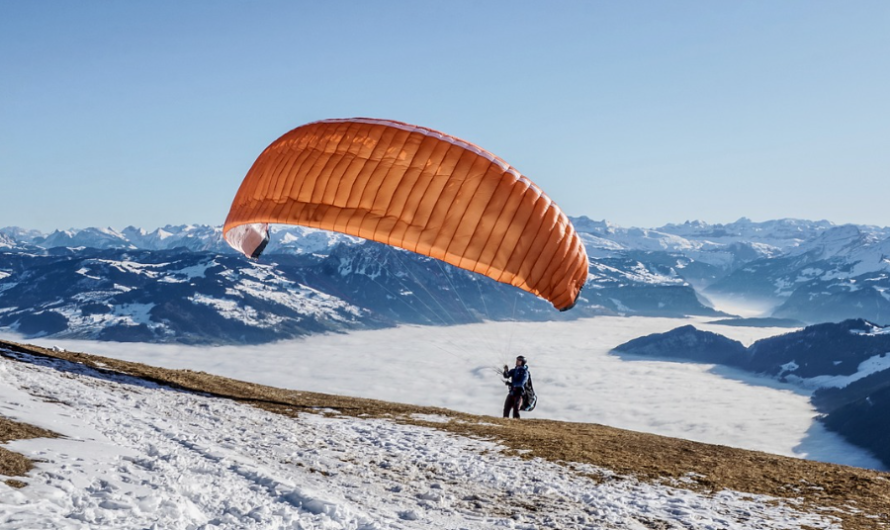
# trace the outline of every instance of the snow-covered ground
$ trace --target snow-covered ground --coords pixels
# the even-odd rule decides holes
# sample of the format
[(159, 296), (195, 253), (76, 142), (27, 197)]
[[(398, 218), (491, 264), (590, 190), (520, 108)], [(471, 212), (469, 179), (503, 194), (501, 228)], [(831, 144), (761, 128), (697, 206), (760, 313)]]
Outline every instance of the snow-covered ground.
[(517, 353), (528, 356), (539, 401), (530, 417), (600, 424), (685, 439), (873, 469), (884, 469), (878, 460), (828, 431), (815, 419), (818, 414), (809, 401), (810, 390), (722, 367), (614, 356), (608, 353), (612, 347), (646, 334), (666, 331), (690, 323), (749, 344), (760, 338), (789, 331), (781, 328), (751, 328), (702, 324), (701, 320), (625, 317), (601, 317), (570, 322), (524, 323), (490, 323), (451, 327), (409, 327), (345, 334), (315, 335), (304, 339), (251, 347), (198, 347), (121, 343), (45, 340), (31, 342), (170, 368), (186, 368), (278, 387), (441, 407), (480, 415), (500, 415), (505, 395), (498, 368), (512, 363)]
[[(24, 363), (0, 356), (0, 415), (53, 430), (65, 438), (15, 441), (6, 446), (39, 462), (25, 479), (29, 486), (16, 490), (0, 480), (0, 529), (98, 529), (102, 528), (205, 529), (287, 528), (300, 529), (403, 529), (412, 528), (627, 529), (672, 528), (741, 530), (751, 529), (841, 528), (831, 516), (802, 513), (786, 503), (726, 490), (702, 495), (673, 487), (653, 485), (622, 477), (599, 481), (610, 473), (586, 466), (572, 469), (538, 459), (526, 460), (506, 455), (496, 443), (459, 437), (433, 429), (402, 425), (393, 422), (305, 413), (295, 420), (237, 403), (157, 386), (124, 376), (104, 374), (80, 365), (19, 355)], [(257, 360), (247, 357), (241, 365), (250, 367)]]

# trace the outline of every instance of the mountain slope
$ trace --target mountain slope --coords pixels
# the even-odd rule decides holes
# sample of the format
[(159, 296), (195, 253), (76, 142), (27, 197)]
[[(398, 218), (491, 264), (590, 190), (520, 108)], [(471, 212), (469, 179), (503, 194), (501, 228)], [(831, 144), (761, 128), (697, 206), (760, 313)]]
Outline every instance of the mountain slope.
[[(544, 528), (820, 528), (871, 529), (888, 526), (888, 474), (612, 429), (596, 425), (535, 420), (518, 422), (412, 406), (263, 387), (197, 372), (169, 370), (88, 355), (3, 343), (0, 364), (7, 379), (22, 387), (18, 402), (3, 408), (4, 414), (22, 414), (22, 407), (31, 406), (47, 421), (58, 411), (76, 415), (80, 437), (89, 434), (90, 421), (106, 421), (119, 449), (99, 456), (85, 452), (96, 444), (88, 436), (79, 443), (62, 447), (65, 456), (50, 448), (35, 472), (18, 480), (29, 485), (15, 493), (6, 484), (0, 528), (24, 521), (53, 520), (136, 525), (150, 517), (172, 524), (201, 520), (225, 528), (248, 528), (276, 522), (314, 526), (378, 528), (397, 524), (415, 528), (454, 526), (485, 528), (505, 524)], [(65, 484), (65, 477), (76, 479), (79, 467), (96, 464), (91, 481), (74, 483), (51, 501), (30, 502), (27, 491)], [(151, 490), (118, 479), (120, 474), (153, 477)], [(200, 493), (227, 487), (225, 495), (205, 500)], [(253, 414), (236, 402), (268, 411), (273, 415)], [(167, 403), (177, 406), (164, 415), (155, 410)], [(153, 449), (147, 453), (134, 453), (146, 441)], [(122, 421), (113, 414), (118, 410), (131, 417)], [(80, 464), (62, 468), (66, 458)]]

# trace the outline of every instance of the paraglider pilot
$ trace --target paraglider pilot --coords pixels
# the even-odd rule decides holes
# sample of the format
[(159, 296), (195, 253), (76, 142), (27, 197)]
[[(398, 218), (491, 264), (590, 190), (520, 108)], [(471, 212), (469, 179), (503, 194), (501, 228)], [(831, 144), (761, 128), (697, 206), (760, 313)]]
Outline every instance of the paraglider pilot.
[(513, 418), (520, 419), (520, 409), (523, 402), (524, 388), (529, 379), (529, 371), (525, 357), (520, 355), (516, 359), (515, 367), (511, 369), (505, 364), (502, 376), (511, 380), (504, 382), (510, 388), (504, 406), (503, 417), (508, 418), (512, 409)]

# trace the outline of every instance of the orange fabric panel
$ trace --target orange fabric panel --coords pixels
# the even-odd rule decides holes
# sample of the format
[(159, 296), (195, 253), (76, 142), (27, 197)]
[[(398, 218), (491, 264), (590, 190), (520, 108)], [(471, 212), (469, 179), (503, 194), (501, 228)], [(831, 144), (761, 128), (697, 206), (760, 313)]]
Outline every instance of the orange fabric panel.
[(547, 299), (562, 311), (573, 305), (586, 279), (589, 265), (584, 247), (564, 213), (533, 183), (493, 154), (463, 140), (426, 128), (385, 120), (357, 118), (314, 122), (289, 131), (263, 151), (252, 166), (236, 194), (224, 226), (225, 239), (236, 249), (255, 258), (262, 250), (268, 223), (294, 224), (337, 231), (417, 252), (513, 285)]

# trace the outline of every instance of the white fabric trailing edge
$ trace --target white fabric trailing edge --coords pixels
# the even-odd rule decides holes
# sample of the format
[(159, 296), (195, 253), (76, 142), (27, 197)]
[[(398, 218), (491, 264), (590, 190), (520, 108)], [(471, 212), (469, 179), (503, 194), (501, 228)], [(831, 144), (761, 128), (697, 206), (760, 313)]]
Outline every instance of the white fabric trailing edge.
[(268, 241), (269, 224), (265, 223), (253, 223), (235, 226), (229, 229), (224, 236), (227, 243), (233, 248), (248, 257), (255, 258), (259, 256)]

